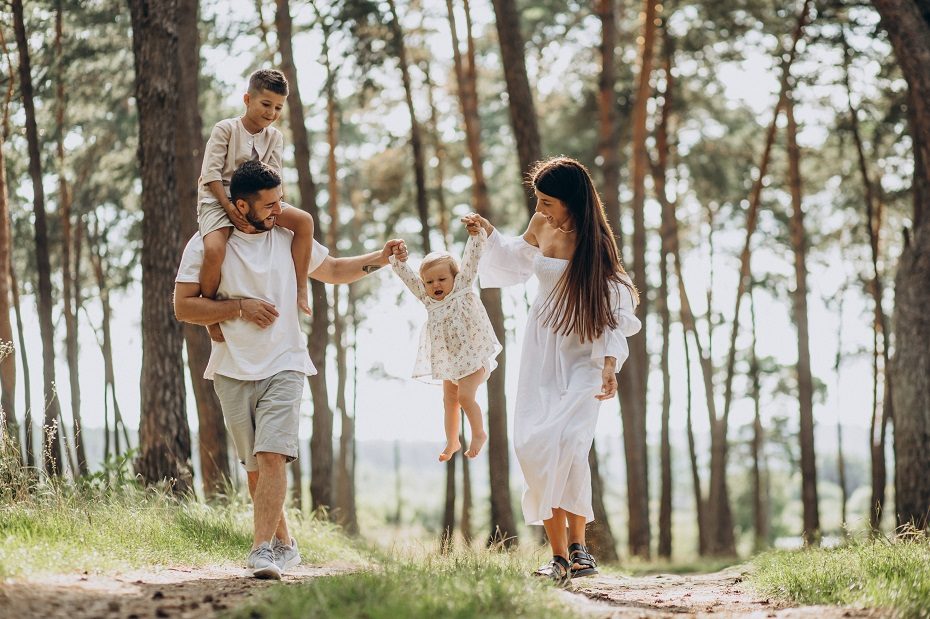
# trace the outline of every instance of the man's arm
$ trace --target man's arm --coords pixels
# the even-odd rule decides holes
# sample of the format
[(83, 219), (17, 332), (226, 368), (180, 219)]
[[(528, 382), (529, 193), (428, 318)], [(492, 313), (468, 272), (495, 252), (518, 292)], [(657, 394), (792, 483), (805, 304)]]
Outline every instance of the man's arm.
[(257, 299), (244, 299), (216, 300), (202, 297), (199, 283), (175, 282), (174, 305), (176, 318), (180, 321), (200, 325), (210, 325), (237, 318), (241, 318), (250, 321), (263, 328), (272, 324), (279, 314), (273, 305)]
[(382, 250), (359, 256), (336, 258), (329, 255), (309, 276), (325, 283), (336, 284), (346, 284), (354, 282), (369, 274), (374, 272), (387, 265), (389, 256), (394, 255), (397, 260), (406, 261), (408, 256), (405, 242), (399, 239), (394, 239), (387, 242)]

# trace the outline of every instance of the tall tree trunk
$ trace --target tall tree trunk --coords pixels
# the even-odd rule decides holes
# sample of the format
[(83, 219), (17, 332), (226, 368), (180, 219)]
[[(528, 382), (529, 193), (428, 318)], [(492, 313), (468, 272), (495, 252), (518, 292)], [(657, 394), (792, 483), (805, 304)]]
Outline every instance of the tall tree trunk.
[[(326, 355), (329, 327), (328, 301), (325, 287), (322, 282), (312, 279), (311, 284), (313, 313), (311, 331), (308, 340), (309, 353), (318, 373), (309, 378), (313, 407), (313, 426), (310, 444), (311, 462), (310, 495), (313, 510), (332, 507), (333, 465), (333, 413), (329, 404), (326, 377)], [(314, 218), (314, 237), (319, 242), (323, 242), (323, 230), (319, 220), (315, 185), (310, 172), (310, 144), (294, 61), (292, 41), (292, 24), (288, 0), (278, 0), (275, 20), (281, 56), (281, 69), (289, 81), (288, 109), (294, 146), (294, 161), (298, 174), (298, 185), (302, 208)]]
[[(490, 543), (502, 542), (508, 546), (516, 542), (516, 526), (512, 510), (509, 480), (509, 443), (508, 439), (505, 386), (506, 366), (506, 348), (498, 356), (498, 369), (490, 377), (487, 384), (488, 393), (489, 467), (491, 502)], [(467, 31), (467, 65), (460, 50), (453, 9), (451, 1), (447, 0), (447, 5), (459, 99), (466, 130), (466, 141), (473, 175), (472, 198), (476, 212), (489, 219), (494, 219), (483, 173), (483, 157), (481, 152), (480, 121), (477, 105), (475, 50), (469, 4), (464, 3)], [(503, 347), (507, 344), (500, 289), (482, 289), (480, 295), (488, 314), (496, 335)]]
[[(178, 199), (181, 216), (180, 252), (191, 236), (197, 232), (196, 210), (198, 177), (203, 154), (202, 121), (198, 105), (190, 103), (197, 101), (199, 90), (199, 64), (200, 52), (198, 22), (199, 4), (197, 0), (178, 0), (178, 22), (179, 86), (186, 98), (177, 105), (176, 164)], [(183, 333), (187, 351), (187, 365), (197, 407), (199, 429), (198, 434), (199, 456), (204, 496), (209, 499), (223, 492), (230, 477), (230, 462), (222, 410), (212, 382), (202, 378), (211, 352), (210, 340), (204, 327), (185, 323)]]
[[(496, 18), (496, 24), (508, 96), (508, 104), (511, 123), (517, 147), (519, 166), (519, 179), (522, 184), (533, 163), (542, 158), (542, 150), (537, 118), (531, 90), (526, 70), (524, 40), (520, 26), (520, 19), (515, 0), (492, 0)], [(527, 192), (527, 208), (531, 218), (535, 210), (535, 198)]]
[[(669, 293), (668, 284), (668, 261), (672, 247), (670, 218), (675, 216), (671, 209), (662, 207), (660, 263), (660, 284), (657, 302), (662, 328), (661, 365), (663, 384), (660, 450), (661, 477), (658, 555), (667, 559), (671, 557), (672, 549), (672, 479), (670, 435), (669, 428), (671, 401), (671, 378), (669, 368), (670, 328), (671, 320), (668, 302)], [(666, 82), (663, 105), (656, 137), (658, 156), (658, 168), (655, 177), (661, 176), (661, 184), (656, 183), (656, 191), (665, 194), (665, 175), (667, 171), (670, 147), (668, 138), (674, 83), (672, 71), (672, 54), (671, 39), (663, 27), (663, 70)]]
[(795, 119), (793, 98), (789, 96), (786, 102), (789, 179), (792, 201), (792, 210), (790, 220), (790, 237), (794, 257), (796, 285), (792, 293), (794, 320), (798, 333), (798, 352), (797, 373), (800, 422), (800, 440), (804, 537), (807, 544), (816, 544), (820, 535), (820, 525), (817, 489), (816, 456), (814, 444), (813, 395), (813, 381), (810, 364), (810, 344), (807, 303), (807, 270), (806, 261), (808, 241), (804, 224), (804, 214), (802, 206), (802, 180), (800, 172), (800, 149), (797, 143), (797, 124)]
[[(849, 76), (849, 68), (852, 52), (847, 44), (843, 30), (842, 37), (844, 56), (844, 83), (846, 88), (850, 123), (863, 185), (871, 259), (872, 273), (867, 287), (873, 301), (873, 401), (870, 431), (870, 443), (872, 495), (869, 512), (870, 526), (874, 533), (879, 532), (884, 505), (887, 476), (885, 454), (885, 441), (887, 422), (893, 415), (893, 406), (890, 365), (890, 332), (883, 304), (884, 291), (879, 266), (880, 255), (879, 240), (882, 223), (880, 203), (876, 209), (875, 188), (870, 176), (859, 127), (858, 112), (853, 103), (851, 82)], [(879, 357), (881, 353), (884, 387), (882, 410), (879, 418), (878, 405)], [(882, 344), (880, 352), (878, 344), (880, 336)]]
[[(11, 76), (3, 106), (3, 120), (0, 124), (0, 345), (7, 343), (13, 346), (13, 334), (10, 316), (12, 295), (11, 270), (12, 242), (4, 150), (5, 143), (8, 132), (8, 120), (10, 101), (12, 95), (13, 81)], [(11, 354), (0, 358), (0, 408), (3, 412), (6, 430), (16, 445), (20, 446), (20, 433), (15, 410), (16, 366), (15, 354)], [(6, 47), (5, 40), (0, 32), (0, 46)]]
[(179, 81), (177, 0), (169, 0), (153, 3), (142, 0), (128, 0), (132, 22), (136, 80), (135, 98), (139, 111), (139, 161), (142, 180), (142, 277), (143, 295), (142, 318), (143, 351), (139, 448), (136, 470), (148, 484), (172, 478), (174, 492), (185, 493), (192, 488), (190, 433), (186, 413), (182, 358), (182, 327), (174, 318), (171, 301), (180, 235), (178, 227), (172, 224), (175, 216), (165, 205), (165, 196), (177, 197), (176, 140)]
[(445, 463), (446, 480), (445, 495), (440, 537), (440, 553), (445, 554), (451, 552), (454, 547), (455, 513), (455, 502), (456, 498), (455, 481), (455, 463), (458, 458), (455, 455)]
[(690, 349), (687, 337), (687, 331), (683, 329), (683, 341), (685, 356), (687, 394), (686, 411), (686, 424), (691, 474), (698, 530), (698, 552), (702, 557), (706, 552), (708, 533), (705, 517), (705, 505), (702, 495), (700, 475), (697, 459), (695, 440), (692, 421), (692, 403), (691, 370)]
[(452, 236), (450, 230), (450, 210), (447, 204), (444, 189), (447, 152), (445, 145), (441, 139), (439, 131), (439, 123), (437, 107), (434, 96), (434, 86), (430, 74), (430, 63), (428, 59), (424, 58), (421, 63), (424, 76), (430, 113), (429, 129), (428, 134), (436, 159), (434, 192), (436, 197), (438, 220), (437, 224), (443, 240), (443, 245), (447, 250), (451, 248)]
[[(462, 480), (462, 503), (460, 523), (460, 531), (466, 547), (470, 547), (474, 538), (471, 515), (472, 511), (472, 490), (470, 468), (467, 458), (462, 458), (463, 469)], [(464, 430), (464, 426), (465, 420), (463, 419), (463, 426), (460, 435), (460, 443), (465, 445)]]
[[(838, 404), (837, 409), (837, 461), (838, 479), (841, 495), (841, 525), (845, 536), (848, 535), (847, 518), (848, 493), (844, 453), (843, 449), (842, 410)], [(836, 343), (836, 353), (834, 363), (835, 393), (840, 395), (840, 372), (843, 359), (843, 310), (844, 306), (843, 299), (844, 290), (839, 293), (839, 302)]]
[[(629, 338), (630, 356), (620, 371), (619, 389), (627, 474), (627, 491), (629, 512), (628, 529), (628, 544), (631, 555), (647, 558), (651, 555), (650, 542), (648, 467), (648, 457), (646, 443), (646, 395), (649, 359), (646, 341), (646, 328)], [(633, 249), (632, 273), (633, 279), (640, 291), (640, 303), (636, 312), (645, 325), (648, 313), (649, 297), (646, 273), (645, 184), (648, 162), (646, 149), (647, 127), (647, 104), (651, 94), (650, 82), (653, 63), (656, 28), (657, 0), (643, 0), (644, 22), (635, 100), (631, 118), (632, 132), (632, 183), (633, 194), (631, 206), (634, 226), (632, 245)]]
[(899, 525), (912, 523), (921, 528), (927, 528), (930, 499), (930, 477), (925, 472), (930, 469), (930, 391), (927, 387), (927, 378), (930, 374), (930, 323), (922, 318), (930, 299), (930, 206), (930, 78), (926, 70), (930, 59), (930, 12), (925, 2), (910, 0), (873, 0), (909, 87), (908, 109), (914, 154), (913, 210), (912, 229), (906, 236), (895, 279), (895, 306), (893, 319), (896, 347), (892, 376), (895, 423), (894, 443), (895, 457), (895, 489), (897, 521)]
[(405, 97), (411, 124), (411, 145), (413, 152), (413, 160), (416, 190), (416, 203), (417, 213), (421, 223), (421, 238), (424, 254), (429, 253), (431, 249), (429, 234), (429, 220), (424, 157), (420, 124), (417, 119), (413, 102), (412, 84), (410, 77), (404, 33), (396, 9), (396, 4), (394, 0), (388, 0), (388, 4), (391, 14), (391, 29), (404, 87)]
[(751, 240), (757, 224), (762, 191), (773, 145), (778, 117), (786, 101), (791, 66), (797, 54), (797, 49), (812, 6), (811, 0), (805, 0), (797, 21), (789, 51), (783, 61), (779, 95), (767, 133), (762, 156), (751, 192), (746, 220), (746, 232), (744, 245), (740, 255), (740, 266), (726, 370), (724, 393), (724, 410), (721, 418), (713, 422), (712, 435), (715, 439), (712, 444), (710, 494), (708, 505), (707, 521), (715, 524), (708, 549), (711, 554), (735, 554), (735, 542), (726, 479), (727, 447), (726, 440), (729, 414), (733, 398), (732, 385), (735, 370), (736, 342), (739, 329), (740, 308), (750, 277)]
[(617, 20), (616, 0), (597, 0), (596, 11), (601, 23), (602, 35), (600, 45), (601, 71), (599, 75), (598, 90), (599, 133), (598, 154), (601, 159), (602, 183), (601, 192), (606, 213), (619, 247), (622, 252), (621, 215), (619, 196), (620, 172), (620, 157), (615, 93), (616, 73)]
[(758, 552), (766, 548), (769, 540), (767, 486), (763, 478), (766, 474), (764, 460), (764, 432), (761, 417), (761, 399), (760, 370), (757, 354), (757, 338), (754, 290), (752, 286), (749, 291), (751, 319), (752, 342), (750, 354), (749, 376), (754, 409), (753, 436), (751, 444), (752, 460), (752, 485), (754, 533), (754, 551)]
[(13, 0), (12, 5), (14, 28), (20, 62), (20, 88), (24, 107), (29, 159), (29, 173), (32, 181), (35, 237), (35, 251), (38, 282), (37, 297), (38, 315), (43, 351), (44, 401), (45, 420), (43, 426), (43, 466), (48, 475), (57, 476), (62, 473), (62, 454), (59, 436), (58, 420), (60, 416), (60, 405), (55, 389), (55, 356), (52, 311), (53, 306), (47, 229), (41, 159), (33, 95), (30, 58), (24, 20), (22, 0)]
[(31, 389), (31, 380), (20, 304), (17, 278), (11, 264), (10, 273), (10, 287), (17, 328), (19, 353), (23, 371), (24, 403), (24, 438), (25, 460), (28, 468), (36, 468), (41, 464), (35, 453), (32, 414)]
[(81, 394), (79, 376), (79, 357), (77, 314), (78, 308), (73, 305), (72, 238), (72, 227), (71, 220), (72, 200), (71, 189), (65, 175), (65, 150), (64, 143), (66, 106), (64, 76), (64, 63), (62, 46), (63, 30), (63, 14), (62, 2), (57, 0), (55, 10), (55, 36), (54, 41), (56, 74), (55, 101), (57, 170), (59, 185), (59, 213), (61, 224), (62, 274), (62, 292), (63, 310), (66, 333), (66, 355), (69, 371), (69, 383), (73, 429), (78, 471), (81, 476), (88, 474), (88, 468), (81, 425)]
[(592, 501), (594, 520), (587, 533), (587, 541), (593, 552), (604, 562), (615, 562), (619, 560), (616, 547), (616, 542), (609, 521), (609, 515), (604, 502), (604, 484), (599, 469), (599, 460), (595, 444), (592, 444), (588, 459), (591, 471)]

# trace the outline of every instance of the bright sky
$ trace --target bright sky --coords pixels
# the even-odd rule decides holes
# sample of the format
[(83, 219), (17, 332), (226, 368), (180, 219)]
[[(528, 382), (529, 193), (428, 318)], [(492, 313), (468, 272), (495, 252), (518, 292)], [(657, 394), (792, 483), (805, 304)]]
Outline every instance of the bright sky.
[[(379, 280), (380, 293), (359, 337), (358, 439), (441, 440), (441, 389), (408, 379), (416, 353), (417, 334), (425, 319), (425, 311), (387, 268), (371, 276)], [(839, 414), (845, 423), (868, 427), (871, 377), (868, 357), (850, 361), (844, 366), (838, 390), (832, 368), (836, 349), (837, 315), (825, 307), (822, 297), (832, 298), (849, 265), (837, 254), (811, 264), (809, 289), (812, 372), (830, 387), (827, 401), (815, 406), (816, 423), (834, 425)], [(118, 396), (128, 426), (138, 426), (140, 367), (141, 363), (140, 290), (136, 287), (114, 298), (114, 334)], [(741, 63), (718, 66), (727, 99), (743, 102), (767, 120), (775, 97), (776, 77), (770, 71), (770, 58), (761, 53)], [(795, 331), (790, 322), (787, 304), (758, 295), (759, 355), (770, 355), (787, 364), (797, 356)], [(91, 329), (80, 330), (83, 417), (86, 427), (103, 427), (103, 363)], [(243, 41), (231, 55), (205, 49), (205, 66), (228, 84), (240, 84), (253, 61), (252, 41)], [(321, 92), (323, 69), (316, 61), (320, 48), (315, 33), (303, 33), (294, 40), (302, 93)], [(33, 408), (41, 408), (41, 345), (33, 297), (23, 297), (26, 345), (30, 354)], [(508, 342), (508, 394), (514, 394), (525, 304), (523, 287), (507, 290), (504, 311), (512, 310), (517, 340)], [(680, 345), (680, 328), (673, 324), (672, 370), (672, 431), (684, 430), (684, 360)], [(849, 297), (843, 327), (846, 350), (855, 342), (865, 346), (872, 340), (861, 297)], [(708, 276), (701, 260), (688, 260), (685, 269), (686, 280), (694, 310), (701, 312)], [(720, 307), (732, 312), (736, 265), (728, 260), (717, 265), (715, 288)], [(70, 417), (67, 371), (63, 350), (64, 326), (59, 319), (57, 378), (65, 419)], [(692, 369), (694, 384), (694, 416), (698, 432), (705, 432), (708, 424), (697, 364)], [(815, 122), (823, 116), (814, 108), (800, 108), (799, 115), (810, 127), (802, 137), (802, 146), (821, 140), (824, 132)], [(649, 433), (658, 435), (661, 391), (661, 375), (654, 373), (650, 384), (651, 412)], [(603, 406), (599, 429), (602, 435), (619, 436), (620, 427), (617, 402)], [(765, 414), (791, 414), (796, 403), (782, 400), (764, 403)], [(745, 400), (734, 406), (732, 427), (750, 421), (751, 404)], [(757, 252), (754, 265), (766, 269), (785, 261), (763, 248)], [(742, 242), (742, 230), (719, 234), (718, 246), (736, 249)], [(488, 22), (490, 2), (474, 2), (478, 25)], [(728, 346), (729, 326), (720, 327), (714, 345), (719, 352)], [(193, 397), (189, 390), (189, 413), (192, 429), (197, 423)], [(659, 210), (653, 203), (646, 218), (657, 227)], [(239, 86), (226, 97), (231, 105), (240, 100), (242, 90)], [(309, 437), (309, 402), (300, 432)], [(254, 12), (252, 2), (238, 2), (243, 14)], [(652, 349), (658, 349), (658, 330), (651, 329)], [(23, 389), (20, 382), (17, 411), (23, 411)], [(331, 395), (335, 393), (335, 370), (330, 367)], [(528, 298), (532, 298), (536, 283), (530, 282)], [(17, 379), (24, 377), (20, 366)]]

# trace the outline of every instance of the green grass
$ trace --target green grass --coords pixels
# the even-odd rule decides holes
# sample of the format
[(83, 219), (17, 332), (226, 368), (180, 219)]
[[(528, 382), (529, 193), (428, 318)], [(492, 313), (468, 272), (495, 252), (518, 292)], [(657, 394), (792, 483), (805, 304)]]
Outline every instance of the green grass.
[[(194, 500), (178, 500), (156, 490), (144, 491), (132, 484), (104, 491), (87, 488), (50, 487), (25, 499), (0, 505), (0, 578), (28, 573), (54, 573), (80, 571), (99, 572), (106, 570), (175, 565), (197, 566), (222, 564), (242, 564), (251, 543), (251, 512), (246, 504), (234, 502), (227, 506), (208, 505)], [(291, 533), (301, 542), (301, 551), (306, 562), (321, 563), (336, 559), (363, 564), (368, 560), (333, 525), (310, 518), (290, 517)]]
[(386, 558), (381, 567), (349, 575), (314, 579), (306, 584), (275, 589), (249, 606), (240, 609), (231, 616), (239, 618), (333, 617), (374, 619), (403, 617), (407, 619), (442, 617), (446, 619), (481, 617), (545, 617), (555, 619), (574, 615), (560, 600), (551, 584), (528, 575), (537, 566), (526, 559), (502, 553), (461, 551), (448, 556), (433, 555)]
[(846, 546), (833, 549), (812, 549), (789, 552), (772, 552), (761, 555), (754, 560), (755, 568), (750, 578), (752, 585), (765, 594), (803, 604), (837, 604), (889, 609), (905, 617), (930, 617), (930, 538), (920, 535), (891, 542), (883, 539), (872, 541), (853, 542)]

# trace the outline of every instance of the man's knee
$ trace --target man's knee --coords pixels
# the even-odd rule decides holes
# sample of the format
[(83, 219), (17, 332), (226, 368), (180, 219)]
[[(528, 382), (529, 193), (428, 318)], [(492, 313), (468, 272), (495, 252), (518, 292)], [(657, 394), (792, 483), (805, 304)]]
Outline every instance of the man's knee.
[(270, 452), (258, 452), (255, 455), (259, 465), (259, 471), (272, 469), (283, 468), (286, 463), (287, 457), (282, 454)]

